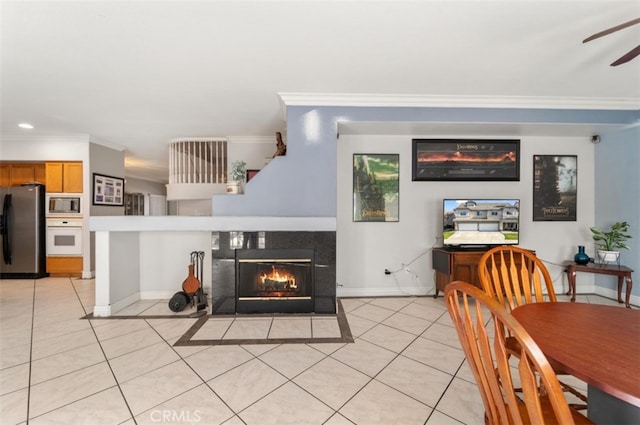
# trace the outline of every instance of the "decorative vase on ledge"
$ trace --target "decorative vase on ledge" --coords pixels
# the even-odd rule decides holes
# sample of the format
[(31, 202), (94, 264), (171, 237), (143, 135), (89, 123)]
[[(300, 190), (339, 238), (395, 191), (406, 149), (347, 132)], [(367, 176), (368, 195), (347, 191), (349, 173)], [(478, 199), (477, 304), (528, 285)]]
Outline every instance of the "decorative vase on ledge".
[(583, 246), (578, 246), (578, 253), (575, 254), (574, 259), (575, 263), (580, 265), (584, 265), (589, 264), (590, 260), (589, 256), (585, 253), (585, 247)]

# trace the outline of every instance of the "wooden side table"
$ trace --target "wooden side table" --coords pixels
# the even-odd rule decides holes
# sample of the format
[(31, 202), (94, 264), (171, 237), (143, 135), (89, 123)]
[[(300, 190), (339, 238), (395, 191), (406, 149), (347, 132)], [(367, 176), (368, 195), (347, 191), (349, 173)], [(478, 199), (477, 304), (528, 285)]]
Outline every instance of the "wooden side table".
[(617, 293), (618, 291), (618, 302), (623, 303), (621, 296), (622, 283), (626, 280), (625, 303), (626, 308), (630, 308), (629, 302), (632, 286), (632, 281), (631, 274), (633, 270), (625, 266), (619, 265), (614, 265), (591, 263), (584, 265), (579, 265), (572, 261), (565, 261), (563, 265), (567, 274), (569, 286), (569, 290), (566, 295), (572, 295), (571, 301), (574, 302), (576, 294), (576, 272), (582, 272), (617, 276), (618, 280)]

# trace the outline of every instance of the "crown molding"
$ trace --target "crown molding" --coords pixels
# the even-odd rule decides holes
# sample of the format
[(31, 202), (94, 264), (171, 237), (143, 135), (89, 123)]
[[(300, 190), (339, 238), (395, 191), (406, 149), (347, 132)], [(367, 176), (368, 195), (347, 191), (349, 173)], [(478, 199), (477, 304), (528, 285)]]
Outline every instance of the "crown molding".
[(90, 142), (90, 134), (56, 134), (34, 133), (30, 134), (20, 133), (0, 133), (0, 139), (5, 140), (11, 140), (28, 142), (31, 141), (51, 141), (58, 142), (56, 141), (71, 142), (83, 142), (85, 143)]
[(628, 98), (594, 98), (572, 97), (531, 97), (509, 96), (446, 96), (395, 94), (367, 94), (325, 93), (279, 92), (283, 107), (292, 106), (333, 106), (378, 107), (426, 107), (459, 108), (471, 107), (480, 108), (558, 109), (618, 110), (640, 110), (640, 99)]

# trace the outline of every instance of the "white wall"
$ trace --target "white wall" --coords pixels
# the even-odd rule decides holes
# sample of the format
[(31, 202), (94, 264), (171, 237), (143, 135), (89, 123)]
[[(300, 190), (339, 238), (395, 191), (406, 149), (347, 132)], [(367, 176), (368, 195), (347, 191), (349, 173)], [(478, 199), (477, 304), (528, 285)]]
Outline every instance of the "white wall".
[(136, 178), (126, 177), (125, 184), (125, 193), (136, 193), (151, 194), (166, 195), (166, 185), (162, 183), (154, 182), (140, 179)]
[[(521, 199), (520, 222), (521, 235), (519, 246), (536, 251), (538, 257), (545, 261), (554, 280), (557, 293), (566, 292), (567, 286), (561, 263), (574, 257), (578, 245), (593, 246), (589, 229), (594, 224), (594, 147), (589, 138), (579, 137), (495, 137), (497, 138), (521, 138), (521, 171), (520, 182), (411, 182), (411, 136), (342, 135), (338, 141), (337, 160), (337, 272), (338, 296), (365, 296), (433, 293), (434, 281), (430, 248), (436, 244), (441, 246), (442, 198), (517, 198)], [(352, 159), (354, 153), (398, 153), (400, 157), (400, 220), (396, 223), (352, 222)], [(578, 155), (578, 191), (577, 222), (532, 222), (532, 196), (533, 154)], [(578, 292), (593, 292), (593, 275), (581, 274), (577, 282)], [(383, 274), (385, 268), (402, 271), (388, 275)], [(425, 135), (414, 138), (437, 138), (439, 135)], [(402, 267), (417, 258), (412, 265)], [(445, 138), (456, 138), (448, 134)]]

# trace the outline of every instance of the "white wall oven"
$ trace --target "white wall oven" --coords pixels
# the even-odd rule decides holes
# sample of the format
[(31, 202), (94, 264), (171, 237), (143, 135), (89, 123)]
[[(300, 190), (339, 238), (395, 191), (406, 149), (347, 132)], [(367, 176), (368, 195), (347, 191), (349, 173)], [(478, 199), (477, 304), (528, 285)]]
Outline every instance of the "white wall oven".
[(82, 219), (62, 218), (47, 218), (47, 247), (46, 245), (47, 256), (82, 256)]
[(46, 195), (47, 216), (52, 217), (60, 217), (81, 216), (82, 194), (72, 194), (66, 193), (58, 194), (50, 193)]

